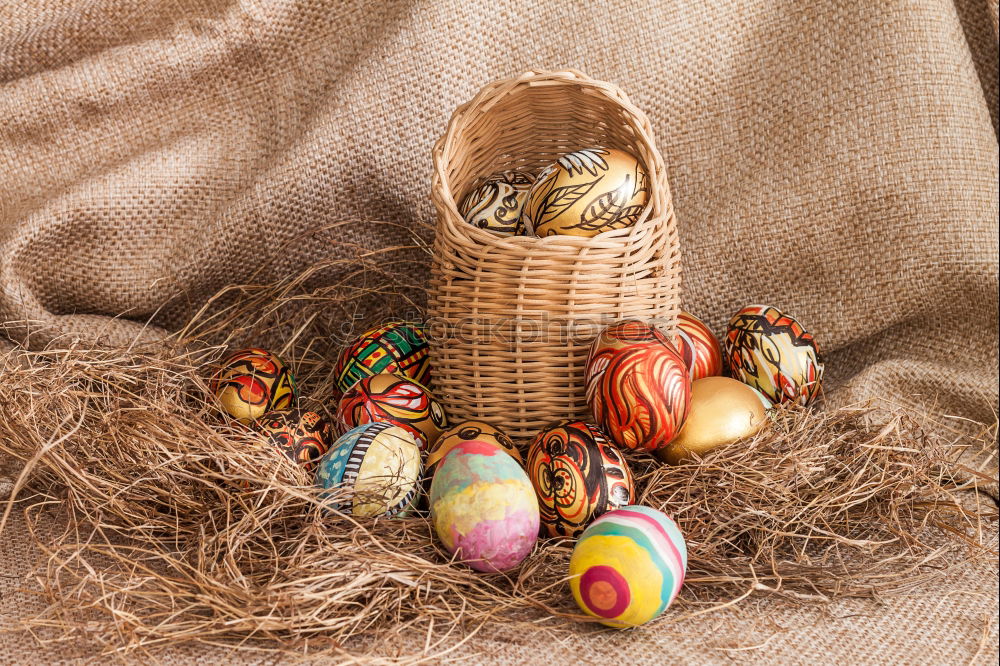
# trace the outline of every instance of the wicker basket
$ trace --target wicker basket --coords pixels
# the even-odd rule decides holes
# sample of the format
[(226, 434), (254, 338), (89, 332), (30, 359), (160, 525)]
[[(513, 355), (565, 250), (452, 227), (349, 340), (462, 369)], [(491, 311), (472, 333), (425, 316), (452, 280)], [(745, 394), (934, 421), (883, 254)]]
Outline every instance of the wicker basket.
[[(435, 391), (453, 421), (472, 417), (498, 425), (515, 437), (528, 438), (554, 419), (588, 417), (583, 374), (591, 341), (605, 324), (625, 317), (656, 321), (671, 334), (679, 307), (680, 263), (677, 233), (663, 160), (656, 149), (648, 120), (617, 87), (574, 71), (531, 72), (486, 86), (472, 101), (458, 108), (434, 150), (432, 197), (438, 213), (429, 298), (429, 324)], [(638, 157), (650, 175), (651, 198), (640, 220), (630, 228), (606, 232), (592, 238), (564, 236), (534, 237), (501, 237), (463, 222), (456, 203), (490, 174), (511, 168), (537, 171), (567, 152), (597, 145), (627, 150)]]

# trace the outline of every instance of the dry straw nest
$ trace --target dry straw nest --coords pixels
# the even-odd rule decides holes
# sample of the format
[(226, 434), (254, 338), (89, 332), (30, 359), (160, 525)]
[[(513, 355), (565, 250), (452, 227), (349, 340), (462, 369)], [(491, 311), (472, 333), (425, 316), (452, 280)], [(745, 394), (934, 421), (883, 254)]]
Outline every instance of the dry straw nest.
[[(298, 466), (254, 439), (248, 431), (223, 420), (206, 396), (205, 369), (230, 345), (277, 341), (301, 378), (305, 408), (327, 409), (336, 347), (328, 339), (330, 311), (351, 311), (354, 300), (371, 296), (369, 288), (307, 288), (308, 276), (281, 285), (240, 288), (238, 299), (213, 315), (201, 314), (170, 347), (101, 351), (70, 346), (3, 358), (4, 381), (0, 386), (0, 453), (13, 464), (14, 487), (3, 513), (23, 512), (40, 555), (33, 577), (45, 598), (44, 611), (23, 621), (42, 640), (66, 647), (83, 645), (120, 655), (186, 642), (233, 645), (244, 649), (347, 656), (365, 651), (415, 658), (446, 655), (464, 636), (513, 628), (522, 640), (546, 640), (561, 632), (605, 631), (578, 615), (565, 579), (572, 542), (543, 540), (521, 567), (507, 575), (481, 575), (447, 559), (425, 518), (360, 520), (320, 510), (311, 480)], [(630, 458), (643, 502), (672, 513), (688, 540), (690, 563), (686, 584), (675, 606), (659, 620), (637, 631), (654, 631), (756, 594), (800, 604), (848, 596), (874, 597), (905, 589), (978, 552), (983, 513), (962, 503), (952, 471), (953, 444), (968, 440), (901, 407), (779, 411), (766, 432), (683, 467), (666, 468), (647, 456)]]
[[(664, 162), (657, 150), (648, 118), (615, 85), (595, 80), (577, 71), (531, 72), (486, 86), (469, 102), (456, 110), (435, 149), (432, 199), (438, 212), (429, 300), (436, 393), (453, 416), (489, 421), (506, 428), (513, 436), (528, 437), (554, 418), (583, 418), (587, 413), (583, 379), (589, 344), (604, 325), (626, 317), (654, 321), (671, 330), (680, 306), (680, 267), (679, 242)], [(501, 237), (465, 223), (457, 208), (465, 195), (491, 174), (512, 169), (536, 172), (568, 152), (597, 146), (626, 150), (637, 157), (650, 177), (649, 203), (634, 226), (584, 238), (568, 236), (532, 237)]]

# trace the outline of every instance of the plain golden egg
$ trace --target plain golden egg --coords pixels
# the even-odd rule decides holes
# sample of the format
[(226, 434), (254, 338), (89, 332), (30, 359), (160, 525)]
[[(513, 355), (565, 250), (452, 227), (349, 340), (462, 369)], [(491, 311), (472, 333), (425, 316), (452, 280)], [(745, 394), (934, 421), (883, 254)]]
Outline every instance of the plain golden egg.
[(692, 385), (690, 408), (687, 418), (679, 434), (668, 446), (655, 452), (659, 458), (671, 464), (677, 464), (695, 454), (701, 456), (714, 449), (753, 435), (758, 432), (767, 421), (767, 414), (764, 404), (754, 389), (739, 381), (726, 377), (707, 377), (695, 381)]

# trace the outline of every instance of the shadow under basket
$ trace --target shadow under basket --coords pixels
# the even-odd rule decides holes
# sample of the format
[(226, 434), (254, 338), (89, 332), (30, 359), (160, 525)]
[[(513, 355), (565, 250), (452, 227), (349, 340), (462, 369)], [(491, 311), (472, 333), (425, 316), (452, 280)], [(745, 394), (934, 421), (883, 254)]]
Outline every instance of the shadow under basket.
[[(473, 418), (492, 423), (517, 438), (529, 438), (555, 419), (589, 419), (584, 377), (590, 344), (603, 327), (619, 319), (635, 318), (654, 323), (672, 336), (680, 301), (680, 260), (677, 230), (663, 161), (655, 146), (648, 118), (614, 85), (594, 80), (576, 71), (531, 72), (486, 86), (469, 102), (455, 110), (444, 136), (435, 144), (432, 198), (438, 212), (428, 308), (435, 393), (453, 422)], [(650, 176), (650, 198), (636, 225), (587, 238), (571, 236), (500, 236), (464, 222), (456, 203), (491, 174), (512, 169), (536, 172), (568, 152), (596, 146), (626, 150), (638, 158)]]

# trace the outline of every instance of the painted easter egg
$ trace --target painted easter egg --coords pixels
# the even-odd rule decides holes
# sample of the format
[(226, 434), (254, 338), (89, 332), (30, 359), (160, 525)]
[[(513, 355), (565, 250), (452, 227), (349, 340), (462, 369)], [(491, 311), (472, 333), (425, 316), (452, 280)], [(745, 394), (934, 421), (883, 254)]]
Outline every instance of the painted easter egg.
[(439, 461), (455, 446), (466, 441), (479, 441), (491, 444), (504, 451), (520, 464), (524, 464), (522, 458), (514, 442), (508, 435), (498, 428), (482, 421), (469, 420), (457, 424), (442, 432), (435, 444), (429, 449), (425, 463), (426, 476), (431, 476)]
[(689, 313), (682, 311), (678, 314), (677, 333), (673, 341), (676, 348), (688, 369), (691, 380), (694, 381), (705, 377), (722, 375), (723, 369), (723, 356), (720, 342), (704, 322)]
[(630, 505), (607, 513), (598, 518), (583, 532), (572, 553), (569, 565), (571, 591), (579, 607), (587, 614), (600, 619), (607, 626), (621, 628), (641, 625), (659, 616), (675, 599), (683, 583), (687, 564), (687, 552), (684, 538), (674, 521), (660, 511), (643, 506)]
[(474, 440), (458, 443), (441, 461), (431, 483), (430, 500), (431, 519), (437, 535), (448, 552), (474, 569), (485, 572), (506, 571), (516, 567), (532, 550), (537, 540), (539, 528), (539, 510), (531, 483), (526, 473), (511, 456), (489, 443)]
[(520, 219), (523, 206), (530, 188), (534, 181), (534, 177), (530, 173), (514, 170), (493, 175), (465, 197), (459, 211), (467, 223), (503, 236), (523, 235), (524, 227)]
[(448, 423), (442, 406), (425, 387), (413, 380), (399, 375), (386, 373), (364, 378), (355, 383), (340, 400), (337, 412), (338, 421), (347, 429), (369, 422), (387, 422), (404, 428), (413, 434), (422, 451), (434, 444)]
[(693, 382), (690, 408), (685, 424), (675, 439), (665, 447), (656, 451), (658, 457), (671, 464), (677, 464), (695, 454), (700, 456), (716, 448), (753, 435), (761, 429), (767, 421), (767, 411), (758, 392), (750, 386), (729, 377), (707, 377)]
[(592, 344), (592, 348), (616, 350), (630, 346), (634, 344), (668, 340), (658, 329), (642, 321), (631, 319), (616, 322), (604, 328), (597, 336)]
[[(591, 348), (585, 377), (587, 400), (598, 426), (619, 446), (632, 449), (656, 450), (667, 445), (682, 427), (689, 408), (691, 381), (683, 361), (669, 340), (658, 330), (645, 324), (621, 323), (613, 326), (613, 334), (603, 334), (597, 338)], [(615, 343), (602, 346), (608, 339)]]
[(289, 410), (267, 412), (251, 426), (271, 444), (281, 451), (291, 460), (298, 463), (310, 471), (314, 469), (317, 462), (328, 450), (332, 435), (331, 424), (317, 412), (295, 409)]
[(632, 474), (620, 451), (612, 445), (596, 426), (582, 421), (556, 422), (542, 430), (533, 440), (529, 449), (527, 469), (538, 499), (541, 527), (549, 537), (576, 536), (594, 518), (612, 509), (626, 506), (634, 501), (635, 492)]
[(329, 492), (322, 495), (329, 508), (359, 516), (405, 515), (417, 498), (422, 468), (419, 448), (411, 433), (401, 427), (386, 423), (368, 423), (357, 427), (342, 435), (319, 461), (316, 472), (316, 484)]
[(797, 320), (773, 307), (764, 305), (751, 305), (742, 309), (730, 319), (726, 341), (726, 352), (732, 376), (757, 389), (774, 404), (791, 401), (807, 406), (819, 393), (823, 370), (818, 344)]
[(367, 331), (342, 350), (335, 367), (334, 374), (337, 389), (342, 394), (362, 378), (382, 373), (395, 373), (415, 380), (428, 386), (431, 376), (428, 342), (424, 330), (418, 325), (394, 321)]
[(638, 221), (646, 205), (649, 195), (649, 185), (645, 169), (634, 156), (621, 150), (596, 147), (567, 154), (540, 172), (529, 192), (522, 213), (526, 234), (542, 237), (559, 234), (592, 237), (602, 232), (631, 226)]
[(298, 396), (298, 389), (293, 375), (278, 356), (264, 349), (251, 348), (234, 352), (220, 363), (210, 382), (210, 390), (226, 413), (246, 425), (272, 410), (286, 410), (295, 406)]

